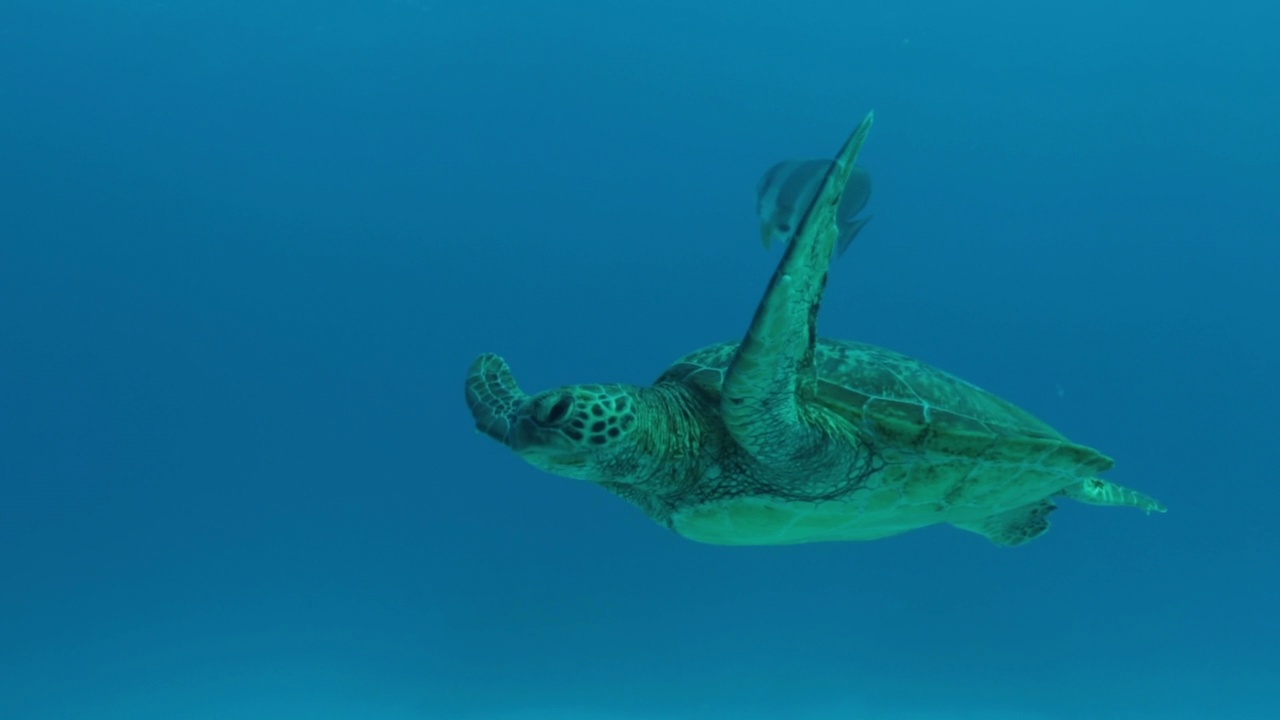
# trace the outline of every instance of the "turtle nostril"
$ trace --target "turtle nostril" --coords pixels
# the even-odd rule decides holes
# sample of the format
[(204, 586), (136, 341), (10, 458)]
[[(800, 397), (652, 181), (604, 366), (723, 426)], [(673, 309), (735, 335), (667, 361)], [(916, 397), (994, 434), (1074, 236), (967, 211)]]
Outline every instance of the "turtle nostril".
[(547, 423), (557, 424), (564, 420), (572, 406), (573, 402), (569, 396), (563, 396), (549, 409), (546, 419)]

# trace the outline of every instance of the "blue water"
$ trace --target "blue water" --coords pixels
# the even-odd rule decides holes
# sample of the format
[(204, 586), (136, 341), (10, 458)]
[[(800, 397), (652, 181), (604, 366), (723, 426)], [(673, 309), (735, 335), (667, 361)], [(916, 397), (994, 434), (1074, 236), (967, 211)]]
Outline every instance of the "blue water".
[[(1280, 284), (1280, 56), (1273, 3), (1035, 2), (799, 2), (352, 0), (348, 2), (7, 0), (0, 8), (0, 719), (610, 720), (1280, 718), (1280, 477), (1276, 473)], [(675, 535), (600, 488), (540, 473), (474, 430), (461, 395), (466, 366), (478, 351), (503, 352), (528, 389), (588, 381), (649, 382), (686, 350), (741, 336), (779, 254), (760, 247), (752, 197), (758, 174), (780, 158), (830, 156), (868, 109), (878, 118), (862, 159), (875, 180), (874, 219), (834, 270), (821, 321), (823, 334), (878, 343), (919, 357), (1001, 394), (1119, 461), (1111, 477), (1161, 498), (1167, 516), (1065, 504), (1048, 535), (1015, 550), (942, 526), (870, 543), (741, 549), (699, 545)]]

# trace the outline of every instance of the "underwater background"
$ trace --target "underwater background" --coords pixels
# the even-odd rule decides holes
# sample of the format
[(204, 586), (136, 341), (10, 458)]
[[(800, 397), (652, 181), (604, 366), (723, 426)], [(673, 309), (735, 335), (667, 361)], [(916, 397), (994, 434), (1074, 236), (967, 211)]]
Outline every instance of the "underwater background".
[[(1280, 718), (1280, 479), (1276, 467), (1280, 395), (1280, 48), (1274, 3), (816, 1), (115, 1), (6, 0), (0, 7), (0, 719), (304, 718), (534, 720)], [(1013, 550), (944, 526), (871, 542), (729, 549), (688, 542), (596, 486), (542, 474), (474, 430), (461, 393), (467, 364), (482, 350), (505, 354), (528, 390), (595, 380), (646, 384), (686, 351), (742, 335), (781, 251), (762, 249), (753, 206), (756, 179), (778, 159), (829, 156), (870, 109), (878, 119), (860, 161), (873, 175), (872, 221), (834, 268), (820, 323), (823, 335), (873, 342), (913, 355), (1002, 395), (1119, 462), (1109, 477), (1162, 499), (1166, 516), (1064, 503), (1048, 535)]]

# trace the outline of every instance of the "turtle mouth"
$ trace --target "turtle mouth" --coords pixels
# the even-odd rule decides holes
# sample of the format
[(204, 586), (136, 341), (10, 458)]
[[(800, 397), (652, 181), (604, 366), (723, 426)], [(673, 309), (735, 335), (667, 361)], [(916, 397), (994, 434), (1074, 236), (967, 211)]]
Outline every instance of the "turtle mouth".
[[(547, 433), (533, 420), (527, 416), (518, 416), (513, 419), (506, 440), (507, 447), (518, 453), (535, 450), (548, 451), (552, 449), (548, 440)], [(550, 454), (546, 452), (541, 452), (537, 454)]]
[(572, 404), (572, 398), (567, 396), (543, 395), (529, 399), (508, 418), (508, 429), (504, 441), (510, 449), (522, 453), (532, 453), (560, 459), (566, 455), (577, 455), (577, 444), (565, 434), (568, 409)]
[(519, 450), (521, 433), (517, 431), (518, 417), (517, 411), (528, 398), (516, 382), (509, 366), (504, 359), (495, 354), (486, 353), (477, 357), (470, 367), (466, 383), (466, 399), (477, 430), (515, 450)]

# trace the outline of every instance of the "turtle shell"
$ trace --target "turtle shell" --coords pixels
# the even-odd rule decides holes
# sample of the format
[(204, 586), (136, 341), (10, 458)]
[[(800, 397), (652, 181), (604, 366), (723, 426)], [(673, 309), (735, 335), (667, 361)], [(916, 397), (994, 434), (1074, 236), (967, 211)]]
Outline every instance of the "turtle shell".
[[(1070, 474), (1091, 475), (1112, 468), (1113, 460), (1095, 450), (1074, 443), (1032, 414), (985, 390), (913, 358), (869, 344), (821, 339), (814, 350), (818, 381), (805, 398), (832, 411), (851, 422), (866, 439), (888, 457), (908, 461), (911, 457), (962, 458), (982, 463), (1027, 464), (1075, 470)], [(718, 397), (723, 378), (738, 343), (729, 342), (704, 348), (679, 359), (658, 380), (685, 382)]]

